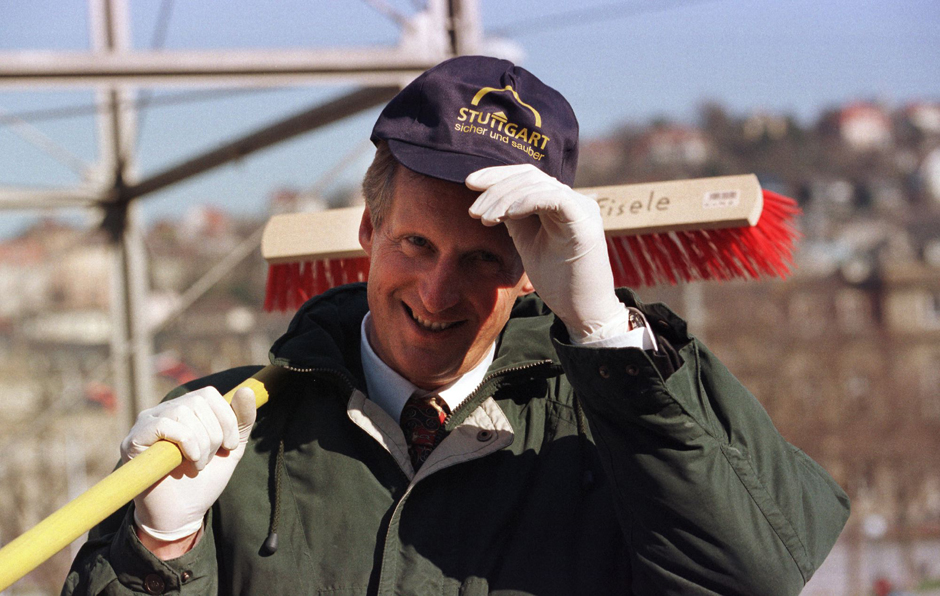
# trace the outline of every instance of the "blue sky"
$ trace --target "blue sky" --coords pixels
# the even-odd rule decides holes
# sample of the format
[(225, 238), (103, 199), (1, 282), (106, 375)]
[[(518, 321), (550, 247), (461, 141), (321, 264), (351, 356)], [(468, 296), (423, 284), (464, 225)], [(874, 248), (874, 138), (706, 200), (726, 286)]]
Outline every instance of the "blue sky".
[[(940, 3), (935, 0), (854, 1), (792, 0), (643, 0), (637, 1), (481, 0), (484, 30), (502, 35), (524, 50), (522, 64), (565, 95), (577, 111), (584, 139), (605, 136), (620, 126), (661, 117), (693, 122), (701, 102), (714, 99), (738, 115), (757, 109), (794, 115), (802, 122), (812, 122), (823, 109), (858, 99), (876, 100), (895, 107), (916, 100), (940, 101)], [(359, 0), (203, 0), (173, 2), (163, 47), (173, 49), (326, 47), (393, 44), (400, 33), (392, 22)], [(377, 110), (269, 150), (143, 199), (145, 218), (180, 217), (191, 205), (212, 203), (238, 213), (262, 213), (270, 192), (279, 187), (308, 188), (370, 132)], [(308, 87), (227, 95), (210, 101), (153, 107), (146, 112), (138, 144), (139, 172), (146, 174), (343, 91), (341, 87)], [(88, 49), (88, 18), (85, 0), (0, 0), (0, 52), (41, 49), (81, 50)], [(79, 175), (0, 126), (0, 186), (56, 186), (77, 184)], [(95, 122), (89, 115), (66, 118), (33, 118), (34, 127), (87, 164), (96, 161)], [(50, 108), (92, 104), (91, 91), (0, 89), (0, 113), (22, 114)], [(162, 2), (158, 0), (132, 0), (132, 30), (136, 48), (150, 48)], [(0, 212), (0, 237), (9, 236), (36, 217), (32, 212)], [(368, 161), (363, 156), (338, 184), (354, 184)], [(414, 3), (403, 0), (386, 0), (404, 14), (412, 13)]]

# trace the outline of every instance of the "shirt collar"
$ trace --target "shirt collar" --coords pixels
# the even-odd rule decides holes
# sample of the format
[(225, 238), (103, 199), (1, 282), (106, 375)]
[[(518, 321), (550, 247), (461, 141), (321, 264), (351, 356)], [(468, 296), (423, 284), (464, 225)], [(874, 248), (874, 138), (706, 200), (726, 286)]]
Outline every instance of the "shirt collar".
[[(415, 392), (432, 393), (420, 389), (391, 368), (376, 354), (368, 340), (367, 325), (371, 325), (371, 313), (367, 313), (363, 319), (361, 326), (360, 350), (368, 397), (397, 421), (406, 402)], [(457, 379), (433, 392), (441, 397), (452, 411), (481, 383), (495, 356), (495, 341), (481, 363)]]

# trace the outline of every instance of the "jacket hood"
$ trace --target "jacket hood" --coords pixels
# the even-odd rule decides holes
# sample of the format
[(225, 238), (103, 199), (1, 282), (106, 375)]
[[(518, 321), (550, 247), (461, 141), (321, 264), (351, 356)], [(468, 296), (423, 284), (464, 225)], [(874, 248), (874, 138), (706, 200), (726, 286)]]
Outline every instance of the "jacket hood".
[[(272, 346), (269, 356), (272, 364), (303, 370), (320, 369), (338, 372), (346, 376), (362, 389), (363, 379), (360, 352), (360, 327), (363, 318), (368, 311), (367, 286), (365, 282), (336, 287), (307, 301), (296, 313), (286, 331)], [(534, 293), (517, 299), (508, 322), (498, 340), (496, 356), (492, 368), (498, 368), (507, 362), (549, 361), (560, 362), (550, 339), (550, 332), (555, 316)]]

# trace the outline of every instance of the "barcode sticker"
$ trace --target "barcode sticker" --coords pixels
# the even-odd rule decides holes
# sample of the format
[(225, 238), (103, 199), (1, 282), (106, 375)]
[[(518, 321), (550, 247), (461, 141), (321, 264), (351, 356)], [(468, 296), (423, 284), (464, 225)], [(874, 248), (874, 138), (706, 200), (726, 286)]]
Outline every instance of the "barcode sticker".
[(739, 190), (726, 190), (724, 191), (713, 191), (705, 193), (703, 197), (703, 208), (728, 208), (737, 206), (740, 203)]

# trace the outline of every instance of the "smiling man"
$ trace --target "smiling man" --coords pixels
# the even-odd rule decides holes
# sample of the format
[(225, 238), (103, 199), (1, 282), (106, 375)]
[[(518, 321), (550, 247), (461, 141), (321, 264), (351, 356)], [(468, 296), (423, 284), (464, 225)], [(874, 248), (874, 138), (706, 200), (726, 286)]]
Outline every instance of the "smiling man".
[(369, 343), (379, 357), (399, 374), (423, 389), (434, 390), (453, 381), (479, 365), (491, 352), (517, 298), (532, 291), (519, 256), (505, 227), (486, 227), (469, 217), (468, 212), (479, 194), (463, 186), (424, 176), (402, 168), (396, 170), (388, 213), (377, 228), (372, 220), (371, 209), (366, 208), (360, 230), (360, 242), (370, 258), (368, 297), (370, 312), (366, 327)]
[(629, 290), (615, 290), (598, 205), (571, 189), (577, 162), (577, 121), (564, 98), (524, 69), (494, 58), (462, 57), (446, 61), (417, 78), (383, 109), (372, 133), (378, 151), (363, 183), (366, 206), (358, 236), (370, 259), (370, 281), (331, 290), (306, 302), (271, 351), (271, 362), (289, 369), (289, 383), (255, 414), (251, 390), (239, 390), (230, 406), (220, 396), (259, 367), (232, 369), (189, 384), (141, 416), (121, 446), (125, 461), (163, 437), (180, 445), (184, 464), (95, 531), (73, 564), (64, 594), (301, 594), (797, 594), (826, 556), (849, 514), (847, 498), (826, 472), (778, 434), (761, 406), (664, 305), (642, 305)]

